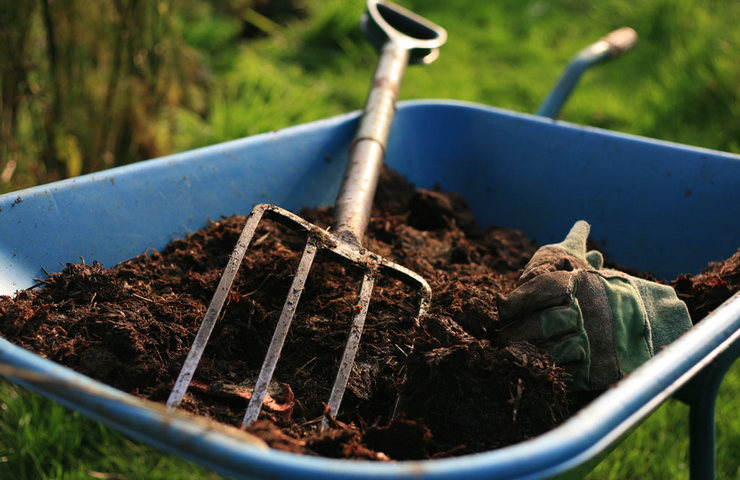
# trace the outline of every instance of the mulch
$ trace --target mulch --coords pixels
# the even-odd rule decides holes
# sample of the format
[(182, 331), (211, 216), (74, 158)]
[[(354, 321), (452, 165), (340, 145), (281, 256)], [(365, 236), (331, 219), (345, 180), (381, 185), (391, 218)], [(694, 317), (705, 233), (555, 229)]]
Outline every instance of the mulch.
[[(325, 433), (318, 429), (349, 328), (349, 319), (355, 306), (362, 271), (320, 252), (310, 275), (259, 421), (248, 429), (276, 448), (310, 455), (381, 460), (426, 459), (486, 451), (532, 438), (560, 424), (592, 397), (568, 393), (566, 372), (530, 343), (498, 345), (498, 300), (513, 289), (520, 272), (537, 247), (520, 232), (504, 227), (480, 228), (460, 194), (415, 188), (399, 175), (386, 169), (380, 181), (365, 247), (422, 275), (431, 285), (434, 297), (430, 311), (416, 325), (416, 293), (392, 278), (380, 278), (374, 290), (365, 329), (342, 407)], [(150, 250), (109, 269), (95, 262), (68, 263), (62, 271), (39, 281), (39, 287), (18, 292), (15, 297), (0, 297), (0, 334), (13, 342), (110, 385), (144, 398), (165, 403), (246, 218), (239, 216), (212, 222), (204, 229), (174, 241), (160, 252)], [(232, 425), (240, 424), (305, 240), (277, 223), (263, 222), (254, 238), (181, 408)], [(711, 264), (699, 276), (683, 275), (671, 282), (697, 322), (740, 288), (740, 251), (725, 262)], [(330, 224), (332, 208), (302, 210), (302, 217), (325, 228)]]

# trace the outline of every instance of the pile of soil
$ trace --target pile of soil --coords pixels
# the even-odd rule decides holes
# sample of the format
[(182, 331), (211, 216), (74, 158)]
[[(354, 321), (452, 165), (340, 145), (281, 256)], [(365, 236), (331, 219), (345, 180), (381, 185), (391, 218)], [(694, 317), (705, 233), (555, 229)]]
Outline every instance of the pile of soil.
[[(416, 272), (429, 281), (434, 296), (430, 312), (416, 323), (417, 294), (393, 279), (380, 277), (374, 291), (363, 336), (344, 400), (331, 429), (322, 433), (318, 429), (349, 328), (349, 319), (355, 306), (361, 271), (320, 253), (311, 272), (259, 421), (248, 429), (276, 448), (313, 455), (381, 460), (434, 458), (489, 450), (537, 436), (564, 421), (589, 398), (572, 396), (566, 389), (567, 374), (546, 355), (527, 342), (498, 347), (498, 298), (512, 290), (522, 269), (537, 247), (521, 233), (501, 226), (480, 230), (461, 195), (415, 188), (399, 175), (387, 170), (382, 173), (365, 247)], [(14, 297), (0, 297), (0, 334), (13, 342), (117, 388), (154, 401), (166, 401), (245, 220), (237, 217), (221, 220), (185, 238), (174, 241), (161, 252), (151, 250), (107, 270), (97, 263), (67, 264), (64, 270), (38, 282), (41, 287), (22, 291)], [(240, 424), (305, 240), (303, 236), (275, 223), (263, 222), (253, 240), (181, 408), (232, 425)], [(698, 320), (740, 288), (740, 253), (696, 277), (680, 276), (673, 284)], [(323, 227), (330, 225), (331, 208), (305, 209), (300, 216)], [(397, 404), (398, 417), (390, 419)]]

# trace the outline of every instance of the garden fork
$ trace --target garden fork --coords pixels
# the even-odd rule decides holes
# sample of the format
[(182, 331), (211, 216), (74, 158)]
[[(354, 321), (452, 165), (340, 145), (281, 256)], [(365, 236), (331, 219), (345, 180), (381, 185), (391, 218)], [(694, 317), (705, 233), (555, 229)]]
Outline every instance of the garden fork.
[(419, 292), (419, 305), (416, 320), (425, 313), (431, 299), (431, 289), (425, 280), (417, 274), (363, 248), (361, 242), (369, 221), (370, 213), (402, 78), (407, 64), (429, 64), (438, 57), (438, 49), (446, 40), (446, 30), (399, 6), (383, 0), (369, 0), (361, 24), (366, 37), (380, 50), (380, 56), (358, 131), (350, 147), (349, 159), (335, 205), (333, 224), (329, 230), (325, 230), (282, 208), (269, 204), (256, 205), (249, 215), (168, 400), (167, 406), (178, 408), (189, 385), (249, 244), (261, 219), (265, 217), (306, 233), (307, 239), (301, 258), (278, 320), (274, 333), (242, 422), (243, 428), (252, 424), (258, 417), (314, 258), (318, 250), (325, 249), (363, 270), (363, 277), (348, 337), (323, 418), (322, 428), (327, 428), (329, 415), (337, 414), (352, 368), (362, 332), (376, 276), (384, 273), (407, 284)]

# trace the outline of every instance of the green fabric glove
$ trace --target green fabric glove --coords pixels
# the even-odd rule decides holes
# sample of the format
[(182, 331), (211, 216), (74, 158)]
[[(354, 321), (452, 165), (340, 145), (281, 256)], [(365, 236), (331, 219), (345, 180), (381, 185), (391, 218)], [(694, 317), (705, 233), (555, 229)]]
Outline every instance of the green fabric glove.
[(545, 349), (571, 374), (571, 387), (576, 390), (599, 390), (604, 389), (635, 369), (654, 355), (657, 350), (671, 342), (692, 326), (687, 308), (671, 287), (631, 276), (616, 270), (603, 268), (603, 257), (599, 251), (586, 251), (586, 242), (591, 226), (583, 220), (576, 222), (563, 242), (544, 246), (537, 250), (525, 268), (514, 291), (499, 303), (500, 320), (505, 324), (500, 336), (501, 342), (528, 341)]

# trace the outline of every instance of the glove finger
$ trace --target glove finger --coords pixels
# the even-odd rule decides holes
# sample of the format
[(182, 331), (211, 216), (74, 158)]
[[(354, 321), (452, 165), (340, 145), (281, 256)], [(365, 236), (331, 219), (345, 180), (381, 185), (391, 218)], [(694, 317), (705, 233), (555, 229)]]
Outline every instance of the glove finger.
[(587, 338), (583, 335), (574, 334), (566, 337), (559, 342), (553, 345), (550, 349), (551, 354), (558, 364), (565, 366), (587, 362), (589, 357), (589, 346)]
[(520, 341), (526, 341), (533, 344), (538, 344), (545, 340), (542, 334), (539, 315), (535, 314), (527, 317), (520, 318), (504, 326), (499, 335), (499, 341), (500, 345), (505, 346), (513, 342)]
[(586, 222), (582, 220), (576, 222), (562, 242), (543, 246), (536, 252), (525, 268), (519, 280), (519, 285), (538, 275), (549, 271), (560, 270), (571, 270), (590, 267), (586, 258), (587, 239), (590, 231), (590, 225)]
[(576, 302), (572, 302), (567, 305), (548, 309), (539, 314), (540, 326), (543, 337), (551, 341), (557, 341), (564, 336), (569, 336), (575, 333), (581, 333), (585, 338), (585, 331), (583, 327), (583, 318), (579, 307)]
[(559, 343), (554, 345), (550, 350), (551, 354), (557, 363), (566, 369), (567, 372), (571, 375), (570, 386), (573, 390), (585, 391), (590, 389), (590, 365), (589, 360), (590, 356), (588, 340), (584, 335), (573, 335), (566, 338)]
[(504, 299), (499, 302), (499, 312), (501, 320), (505, 323), (551, 307), (565, 305), (571, 302), (571, 295), (574, 289), (574, 279), (570, 271), (555, 271), (542, 274), (533, 278), (515, 289)]
[(588, 236), (590, 232), (590, 224), (583, 220), (578, 220), (573, 226), (563, 241), (555, 245), (564, 250), (569, 254), (580, 258), (584, 258), (586, 254), (586, 244)]
[(535, 253), (525, 267), (518, 281), (519, 286), (537, 276), (547, 273), (560, 270), (568, 271), (572, 271), (579, 268), (584, 269), (591, 268), (581, 259), (568, 254), (561, 249), (551, 245), (542, 247)]
[(604, 262), (604, 258), (601, 252), (596, 250), (592, 250), (586, 253), (586, 259), (592, 268), (599, 270), (603, 267)]
[(527, 341), (533, 344), (550, 346), (561, 341), (564, 336), (569, 336), (583, 331), (583, 321), (577, 304), (573, 302), (567, 305), (547, 309), (513, 321), (504, 327), (500, 334), (500, 340), (504, 345), (516, 341)]

